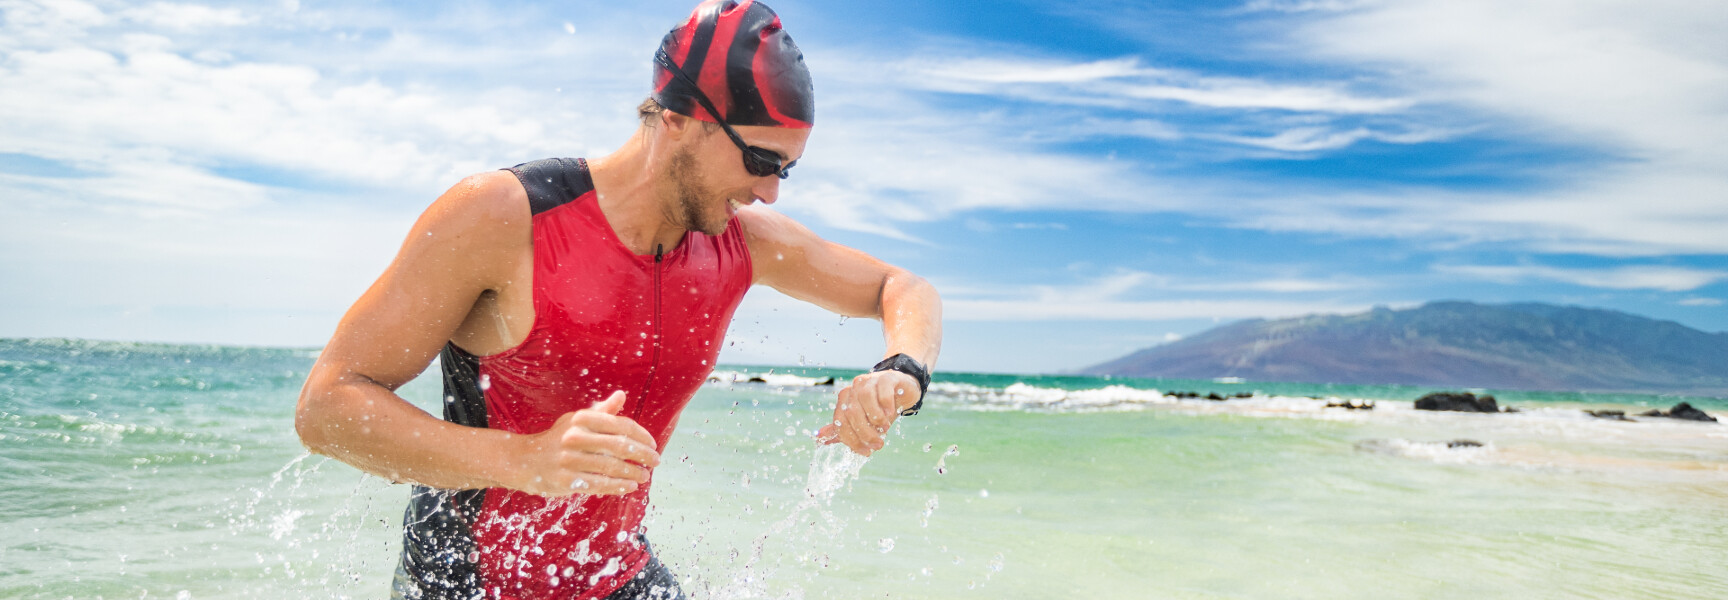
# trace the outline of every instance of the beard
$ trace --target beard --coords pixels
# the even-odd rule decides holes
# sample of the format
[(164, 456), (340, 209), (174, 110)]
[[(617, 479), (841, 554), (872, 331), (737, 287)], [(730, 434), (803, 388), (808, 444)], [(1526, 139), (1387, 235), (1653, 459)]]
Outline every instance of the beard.
[(710, 235), (719, 235), (725, 231), (728, 219), (723, 213), (717, 221), (705, 207), (714, 202), (715, 194), (696, 178), (695, 158), (692, 152), (686, 149), (674, 153), (668, 165), (668, 176), (674, 185), (675, 203), (670, 209), (673, 217), (685, 229), (698, 231)]

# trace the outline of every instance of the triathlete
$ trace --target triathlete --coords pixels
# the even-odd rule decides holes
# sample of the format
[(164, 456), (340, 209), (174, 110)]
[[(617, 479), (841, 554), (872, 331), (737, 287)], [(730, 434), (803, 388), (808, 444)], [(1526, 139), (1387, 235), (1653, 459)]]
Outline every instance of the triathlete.
[[(676, 598), (678, 585), (641, 536), (652, 473), (683, 409), (715, 365), (728, 322), (748, 287), (760, 283), (841, 314), (882, 320), (889, 357), (839, 392), (831, 422), (817, 436), (865, 455), (879, 449), (896, 418), (918, 409), (940, 347), (940, 300), (925, 280), (855, 250), (822, 240), (798, 223), (754, 203), (771, 204), (806, 145), (815, 112), (810, 81), (802, 55), (769, 7), (750, 0), (711, 0), (665, 37), (654, 61), (652, 95), (639, 108), (641, 126), (621, 148), (603, 158), (542, 160), (465, 178), (426, 209), (388, 269), (349, 310), (316, 363), (300, 397), (295, 427), (309, 448), (390, 480), (416, 483), (405, 517), (404, 550), (392, 589), (399, 598)], [(425, 368), (439, 356), (445, 388), (444, 420), (428, 415), (393, 393)]]

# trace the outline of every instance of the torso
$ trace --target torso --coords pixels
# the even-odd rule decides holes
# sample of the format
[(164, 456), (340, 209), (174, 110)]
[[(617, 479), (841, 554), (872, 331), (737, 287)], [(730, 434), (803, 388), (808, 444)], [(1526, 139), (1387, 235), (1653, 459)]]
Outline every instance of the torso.
[[(467, 425), (523, 433), (543, 432), (559, 415), (588, 407), (618, 389), (628, 394), (622, 413), (644, 426), (664, 450), (681, 411), (711, 371), (732, 314), (751, 282), (752, 266), (741, 226), (735, 219), (720, 236), (691, 232), (660, 256), (636, 254), (622, 244), (602, 212), (583, 164), (560, 158), (516, 167), (533, 215), (527, 259), (512, 267), (508, 283), (477, 303), (443, 355), (446, 386), (446, 419)], [(502, 488), (468, 492), (417, 491), (406, 522), (429, 523), (433, 514), (455, 515), (453, 522), (408, 527), (404, 564), (409, 584), (426, 573), (471, 571), (489, 595), (531, 597), (608, 592), (647, 562), (647, 552), (633, 536), (645, 511), (651, 483), (626, 496), (587, 496), (564, 502)]]

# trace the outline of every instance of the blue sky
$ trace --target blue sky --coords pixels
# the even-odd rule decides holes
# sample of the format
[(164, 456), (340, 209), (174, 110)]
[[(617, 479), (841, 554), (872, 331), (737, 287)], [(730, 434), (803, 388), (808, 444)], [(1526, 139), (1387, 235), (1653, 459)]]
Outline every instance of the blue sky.
[[(826, 236), (914, 270), (936, 283), (947, 301), (944, 369), (1023, 372), (1071, 370), (1233, 320), (1416, 305), (1429, 300), (1536, 301), (1616, 309), (1720, 332), (1728, 328), (1728, 40), (1728, 4), (1687, 2), (1245, 0), (1221, 2), (1006, 2), (772, 2), (813, 68), (820, 116), (807, 154), (775, 206)], [(418, 211), (462, 175), (543, 157), (605, 154), (629, 136), (656, 42), (694, 3), (240, 2), (215, 4), (0, 0), (0, 335), (279, 345), (321, 345), (346, 307), (383, 268)], [(874, 323), (840, 320), (767, 290), (756, 290), (739, 313), (724, 361), (866, 366), (882, 349)]]

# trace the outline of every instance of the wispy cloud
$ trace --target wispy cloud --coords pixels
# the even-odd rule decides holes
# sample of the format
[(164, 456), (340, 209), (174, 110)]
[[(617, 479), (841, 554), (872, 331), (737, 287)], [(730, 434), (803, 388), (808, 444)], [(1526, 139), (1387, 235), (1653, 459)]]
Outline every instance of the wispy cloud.
[(1350, 93), (1341, 85), (1285, 84), (1239, 77), (1211, 76), (1181, 70), (1144, 67), (1136, 57), (1084, 62), (1008, 57), (926, 56), (908, 60), (898, 66), (906, 75), (902, 84), (946, 92), (1015, 97), (1042, 102), (1156, 111), (1162, 108), (1146, 101), (1171, 101), (1209, 109), (1263, 109), (1325, 113), (1387, 113), (1408, 108), (1414, 103), (1411, 99), (1374, 97)]
[(160, 27), (177, 30), (185, 30), (209, 27), (221, 27), (243, 25), (254, 22), (257, 17), (245, 14), (240, 9), (226, 8), (219, 9), (203, 5), (157, 2), (141, 7), (127, 9), (121, 13), (125, 18)]
[(1533, 280), (1553, 281), (1594, 288), (1627, 290), (1646, 289), (1677, 292), (1694, 290), (1721, 281), (1728, 281), (1728, 271), (1665, 266), (1630, 266), (1600, 269), (1562, 268), (1532, 265), (1501, 266), (1485, 265), (1439, 265), (1434, 268), (1438, 272), (1507, 283), (1515, 283)]
[(1282, 225), (1299, 227), (1303, 219), (1319, 229), (1375, 232), (1410, 231), (1403, 223), (1424, 222), (1423, 232), (1456, 238), (1507, 241), (1540, 251), (1617, 255), (1728, 252), (1728, 202), (1728, 147), (1716, 141), (1728, 138), (1728, 108), (1714, 99), (1728, 95), (1728, 40), (1717, 34), (1728, 25), (1728, 12), (1713, 4), (1675, 3), (1652, 4), (1544, 2), (1511, 4), (1486, 0), (1423, 0), (1334, 7), (1303, 18), (1289, 45), (1290, 51), (1395, 75), (1384, 80), (1423, 102), (1471, 111), (1486, 118), (1501, 135), (1531, 137), (1626, 158), (1621, 162), (1566, 175), (1550, 188), (1468, 195), (1412, 188), (1397, 195), (1418, 200), (1380, 214), (1356, 214), (1323, 197), (1311, 196), (1310, 214), (1277, 218)]
[[(1138, 271), (1125, 270), (1071, 285), (1031, 285), (1015, 288), (987, 289), (948, 285), (946, 318), (963, 321), (1160, 320), (1193, 319), (1227, 319), (1294, 316), (1307, 314), (1353, 312), (1369, 308), (1365, 303), (1318, 300), (1271, 299), (1260, 296), (1265, 293), (1298, 295), (1342, 290), (1361, 286), (1337, 281), (1286, 279), (1231, 281), (1197, 281)], [(1200, 292), (1205, 298), (1191, 297)], [(1246, 294), (1256, 299), (1242, 299)]]

